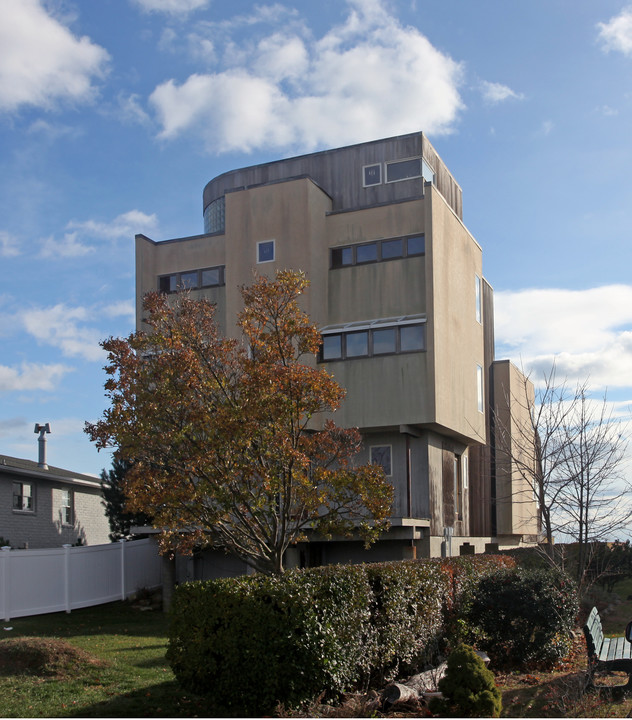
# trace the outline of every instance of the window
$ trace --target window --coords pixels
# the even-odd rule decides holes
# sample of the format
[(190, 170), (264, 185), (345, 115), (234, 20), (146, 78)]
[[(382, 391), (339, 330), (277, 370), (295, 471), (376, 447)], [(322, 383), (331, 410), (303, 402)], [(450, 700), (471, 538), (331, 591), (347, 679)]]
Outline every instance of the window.
[(483, 397), (483, 368), (479, 365), (477, 365), (477, 404), (479, 412), (484, 412)]
[(378, 258), (378, 248), (377, 243), (373, 243), (369, 244), (361, 245), (356, 246), (356, 264), (376, 262)]
[(61, 492), (61, 504), (60, 509), (62, 524), (67, 525), (73, 525), (72, 510), (72, 492), (68, 489), (63, 489)]
[(461, 519), (463, 514), (463, 489), (461, 473), (461, 456), (454, 454), (454, 485), (455, 511), (456, 519)]
[(475, 287), (476, 319), (478, 323), (482, 323), (482, 297), (481, 278), (477, 275), (475, 275)]
[(275, 249), (274, 240), (268, 240), (268, 241), (257, 242), (257, 263), (263, 263), (270, 262), (274, 261), (275, 257)]
[(31, 483), (13, 482), (13, 510), (34, 512), (34, 499), (33, 486)]
[(413, 158), (386, 163), (386, 183), (421, 177), (422, 173), (422, 162), (421, 158)]
[(160, 276), (158, 279), (158, 288), (160, 292), (168, 294), (183, 290), (191, 290), (216, 286), (224, 285), (224, 265), (214, 267), (188, 271)]
[(323, 362), (395, 354), (425, 351), (425, 318), (421, 316), (405, 316), (401, 318), (391, 318), (378, 320), (357, 322), (327, 327), (322, 330), (322, 344), (319, 360)]
[(333, 269), (361, 264), (380, 262), (425, 254), (425, 238), (424, 234), (384, 239), (372, 242), (331, 248), (331, 268)]
[(225, 228), (225, 197), (221, 196), (209, 204), (204, 211), (204, 232), (208, 234), (224, 232)]
[(370, 463), (379, 465), (383, 468), (385, 475), (389, 477), (392, 476), (391, 449), (391, 445), (381, 445), (379, 446), (371, 446), (370, 451)]
[(468, 455), (464, 455), (462, 458), (462, 468), (463, 486), (464, 490), (468, 490), (469, 480), (469, 470)]
[(366, 187), (381, 184), (381, 164), (374, 164), (372, 165), (368, 165), (363, 167), (363, 186)]
[(432, 168), (428, 165), (424, 159), (422, 159), (422, 175), (425, 180), (429, 182), (434, 183), (435, 179), (435, 174)]

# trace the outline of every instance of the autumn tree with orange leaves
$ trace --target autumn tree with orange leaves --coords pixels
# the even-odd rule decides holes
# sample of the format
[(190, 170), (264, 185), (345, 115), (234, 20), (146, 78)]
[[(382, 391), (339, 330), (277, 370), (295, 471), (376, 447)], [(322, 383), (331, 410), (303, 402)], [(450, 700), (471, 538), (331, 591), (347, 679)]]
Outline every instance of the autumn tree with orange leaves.
[(101, 344), (108, 353), (106, 392), (112, 404), (97, 423), (86, 423), (86, 432), (99, 448), (115, 447), (115, 455), (132, 463), (124, 481), (129, 509), (152, 515), (154, 526), (162, 529), (161, 549), (189, 552), (196, 546), (222, 548), (264, 573), (282, 573), (285, 550), (307, 537), (308, 529), (323, 536), (359, 534), (369, 545), (386, 528), (394, 491), (378, 465), (354, 466), (353, 459), (362, 444), (357, 429), (342, 429), (322, 416), (338, 409), (346, 393), (324, 369), (315, 367), (312, 359), (319, 349), (320, 334), (297, 303), (308, 282), (301, 272), (279, 271), (274, 280), (259, 277), (251, 287), (241, 289), (245, 307), (237, 319), (244, 343), (221, 335), (214, 319), (215, 305), (182, 292), (174, 298), (152, 292), (144, 300), (148, 330), (131, 334), (127, 339), (111, 338)]

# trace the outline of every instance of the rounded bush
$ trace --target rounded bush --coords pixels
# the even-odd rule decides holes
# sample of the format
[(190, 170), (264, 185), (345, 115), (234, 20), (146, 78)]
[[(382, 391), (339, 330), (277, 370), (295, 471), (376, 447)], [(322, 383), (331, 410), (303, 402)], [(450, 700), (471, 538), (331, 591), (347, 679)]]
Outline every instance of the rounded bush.
[(485, 648), (492, 658), (495, 666), (513, 666), (537, 664), (549, 665), (568, 654), (571, 644), (571, 632), (575, 624), (578, 611), (578, 598), (575, 584), (563, 573), (554, 569), (528, 569), (517, 567), (486, 576), (479, 583), (468, 612), (468, 623), (479, 628), (485, 639)]
[(429, 708), (433, 713), (442, 716), (465, 717), (499, 717), (502, 707), (502, 695), (495, 682), (493, 673), (487, 669), (483, 661), (469, 645), (461, 644), (448, 656), (446, 674), (439, 682), (438, 687), (444, 698), (434, 698), (430, 701)]

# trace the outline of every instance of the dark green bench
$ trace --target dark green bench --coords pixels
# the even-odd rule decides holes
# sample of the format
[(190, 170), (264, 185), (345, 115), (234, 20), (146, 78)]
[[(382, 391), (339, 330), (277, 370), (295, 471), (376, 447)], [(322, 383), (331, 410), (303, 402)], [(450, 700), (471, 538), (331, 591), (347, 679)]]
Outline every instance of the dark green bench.
[(625, 636), (609, 638), (604, 636), (600, 615), (594, 606), (583, 629), (586, 638), (588, 661), (589, 685), (593, 685), (592, 678), (596, 670), (622, 671), (628, 673), (628, 683), (619, 687), (628, 691), (632, 689), (632, 622), (627, 625)]

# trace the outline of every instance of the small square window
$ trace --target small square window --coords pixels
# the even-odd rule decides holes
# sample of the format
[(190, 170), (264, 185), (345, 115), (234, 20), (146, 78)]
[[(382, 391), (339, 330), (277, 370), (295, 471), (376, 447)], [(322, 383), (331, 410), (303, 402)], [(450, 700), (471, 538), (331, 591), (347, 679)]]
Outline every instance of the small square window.
[(425, 327), (422, 323), (418, 325), (405, 325), (400, 328), (400, 351), (403, 352), (419, 351), (424, 349), (425, 344), (424, 339), (424, 334)]
[(368, 331), (362, 331), (358, 332), (346, 333), (346, 358), (368, 356)]
[(159, 278), (159, 291), (165, 293), (172, 293), (176, 291), (177, 287), (177, 275), (175, 274), (163, 276)]
[(219, 267), (211, 268), (205, 269), (201, 271), (201, 287), (208, 287), (220, 285), (222, 284), (222, 275), (220, 266)]
[(260, 263), (270, 262), (274, 261), (275, 257), (275, 253), (274, 240), (267, 241), (257, 242), (257, 262)]
[(371, 165), (364, 166), (363, 171), (363, 183), (364, 187), (366, 187), (381, 184), (381, 164), (375, 164)]
[(379, 446), (372, 446), (370, 449), (370, 463), (379, 465), (383, 468), (385, 475), (389, 477), (392, 476), (391, 447), (390, 445), (383, 445)]
[(340, 248), (333, 248), (331, 252), (331, 259), (332, 267), (336, 268), (345, 266), (349, 266), (353, 264), (353, 247), (342, 247)]
[(191, 271), (189, 272), (181, 273), (179, 287), (182, 289), (196, 289), (198, 286), (198, 271)]
[(395, 239), (385, 240), (381, 241), (382, 260), (397, 258), (403, 257), (403, 241), (400, 237)]
[(407, 256), (417, 255), (425, 254), (425, 238), (424, 234), (419, 236), (409, 237), (407, 240)]
[(342, 339), (340, 334), (333, 334), (329, 335), (324, 335), (322, 339), (323, 343), (322, 348), (322, 359), (326, 361), (327, 360), (341, 359), (342, 355)]
[(373, 262), (377, 262), (377, 243), (370, 243), (372, 244), (360, 245), (356, 246), (356, 262), (357, 264)]
[(377, 330), (373, 330), (372, 334), (373, 340), (373, 354), (375, 355), (396, 353), (396, 328), (392, 327)]

